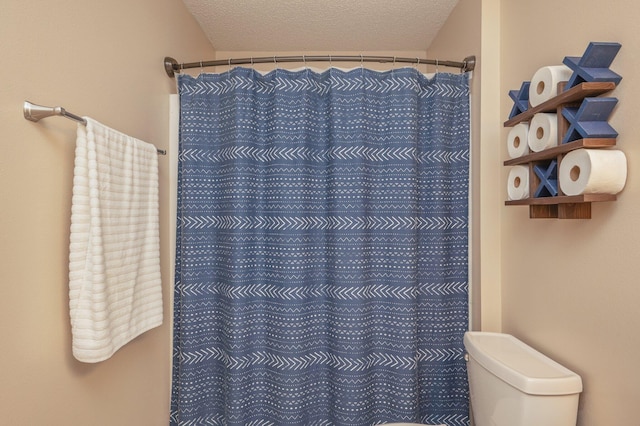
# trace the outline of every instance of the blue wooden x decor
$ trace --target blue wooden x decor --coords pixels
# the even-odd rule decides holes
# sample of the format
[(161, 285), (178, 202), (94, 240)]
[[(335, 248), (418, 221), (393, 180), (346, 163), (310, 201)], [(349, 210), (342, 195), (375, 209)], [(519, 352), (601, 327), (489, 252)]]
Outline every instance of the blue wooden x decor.
[(604, 97), (606, 98), (594, 97), (584, 99), (579, 108), (569, 107), (562, 108), (562, 114), (568, 121), (570, 125), (567, 132), (563, 138), (562, 143), (566, 143), (580, 139), (587, 138), (615, 138), (619, 135), (607, 121), (618, 101), (616, 98)]
[(556, 196), (558, 195), (557, 163), (557, 160), (552, 160), (547, 167), (540, 165), (534, 166), (534, 171), (541, 181), (534, 194), (534, 198)]
[(514, 102), (511, 112), (509, 116), (510, 119), (524, 112), (528, 109), (529, 105), (529, 92), (530, 82), (527, 81), (522, 83), (520, 90), (513, 90), (509, 91), (509, 95)]
[(613, 82), (617, 85), (621, 81), (622, 77), (609, 69), (611, 64), (621, 47), (620, 43), (598, 42), (590, 42), (582, 57), (565, 57), (563, 63), (574, 71), (566, 85), (565, 90), (575, 86), (583, 82)]

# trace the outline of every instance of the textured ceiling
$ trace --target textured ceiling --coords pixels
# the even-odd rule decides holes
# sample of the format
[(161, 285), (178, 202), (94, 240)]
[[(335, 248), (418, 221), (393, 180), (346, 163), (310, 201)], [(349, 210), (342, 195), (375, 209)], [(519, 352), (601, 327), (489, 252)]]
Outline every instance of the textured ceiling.
[(215, 49), (221, 51), (355, 51), (414, 50), (425, 51), (459, 0), (183, 0), (189, 10), (200, 24)]

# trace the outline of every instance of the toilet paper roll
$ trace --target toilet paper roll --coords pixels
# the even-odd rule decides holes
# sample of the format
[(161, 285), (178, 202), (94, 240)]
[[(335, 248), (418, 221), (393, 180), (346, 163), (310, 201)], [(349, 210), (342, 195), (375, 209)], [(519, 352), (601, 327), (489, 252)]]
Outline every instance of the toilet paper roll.
[(508, 149), (508, 154), (510, 158), (516, 158), (521, 157), (528, 154), (529, 149), (527, 139), (528, 141), (528, 137), (529, 125), (526, 123), (520, 123), (513, 127), (512, 127), (508, 135), (507, 141)]
[(617, 150), (589, 149), (579, 149), (566, 154), (560, 163), (559, 174), (560, 189), (567, 195), (598, 194), (617, 194), (625, 187), (627, 172), (627, 163), (625, 154), (621, 151)]
[(554, 66), (545, 66), (536, 71), (536, 72), (531, 80), (529, 91), (529, 102), (534, 107), (554, 97), (558, 94), (557, 88), (558, 82), (568, 81), (572, 74), (572, 70), (568, 67), (564, 65), (556, 65)]
[(520, 166), (513, 166), (509, 172), (507, 186), (507, 194), (509, 200), (521, 200), (529, 197), (529, 170), (527, 166), (518, 165)]
[(557, 131), (557, 114), (553, 113), (538, 113), (533, 116), (529, 126), (528, 139), (528, 145), (532, 151), (539, 152), (552, 147), (557, 146), (558, 142)]

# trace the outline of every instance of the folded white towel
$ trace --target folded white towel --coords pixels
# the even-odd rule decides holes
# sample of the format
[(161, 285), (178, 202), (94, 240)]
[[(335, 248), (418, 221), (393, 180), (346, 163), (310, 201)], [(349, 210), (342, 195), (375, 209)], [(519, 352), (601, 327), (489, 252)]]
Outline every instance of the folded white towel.
[(99, 362), (108, 358), (126, 343), (146, 331), (162, 324), (162, 299), (159, 254), (159, 232), (158, 165), (157, 152), (154, 146), (111, 129), (86, 116), (87, 126), (78, 125), (73, 187), (69, 267), (69, 289), (73, 355), (81, 362)]

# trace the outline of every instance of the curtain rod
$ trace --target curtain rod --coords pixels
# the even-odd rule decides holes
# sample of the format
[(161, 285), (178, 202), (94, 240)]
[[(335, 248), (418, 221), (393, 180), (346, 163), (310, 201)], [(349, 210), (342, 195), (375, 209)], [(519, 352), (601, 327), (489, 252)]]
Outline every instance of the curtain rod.
[[(34, 104), (28, 101), (25, 101), (23, 107), (24, 118), (30, 121), (37, 122), (42, 119), (53, 116), (61, 116), (86, 126), (87, 122), (85, 119), (75, 114), (68, 112), (62, 107), (58, 106), (54, 107), (50, 107)], [(161, 155), (166, 155), (166, 150), (157, 149), (157, 153)]]
[(173, 58), (169, 57), (165, 57), (164, 62), (164, 67), (168, 76), (172, 78), (178, 73), (185, 69), (210, 67), (217, 66), (227, 66), (247, 64), (297, 62), (333, 62), (361, 62), (396, 63), (425, 64), (448, 67), (459, 68), (462, 72), (473, 71), (476, 63), (476, 58), (474, 55), (466, 57), (463, 61), (459, 62), (453, 61), (444, 61), (429, 59), (385, 56), (372, 56), (352, 55), (354, 56), (331, 55), (317, 56), (315, 55), (303, 56), (280, 56), (247, 58), (215, 60), (186, 63), (179, 63)]

